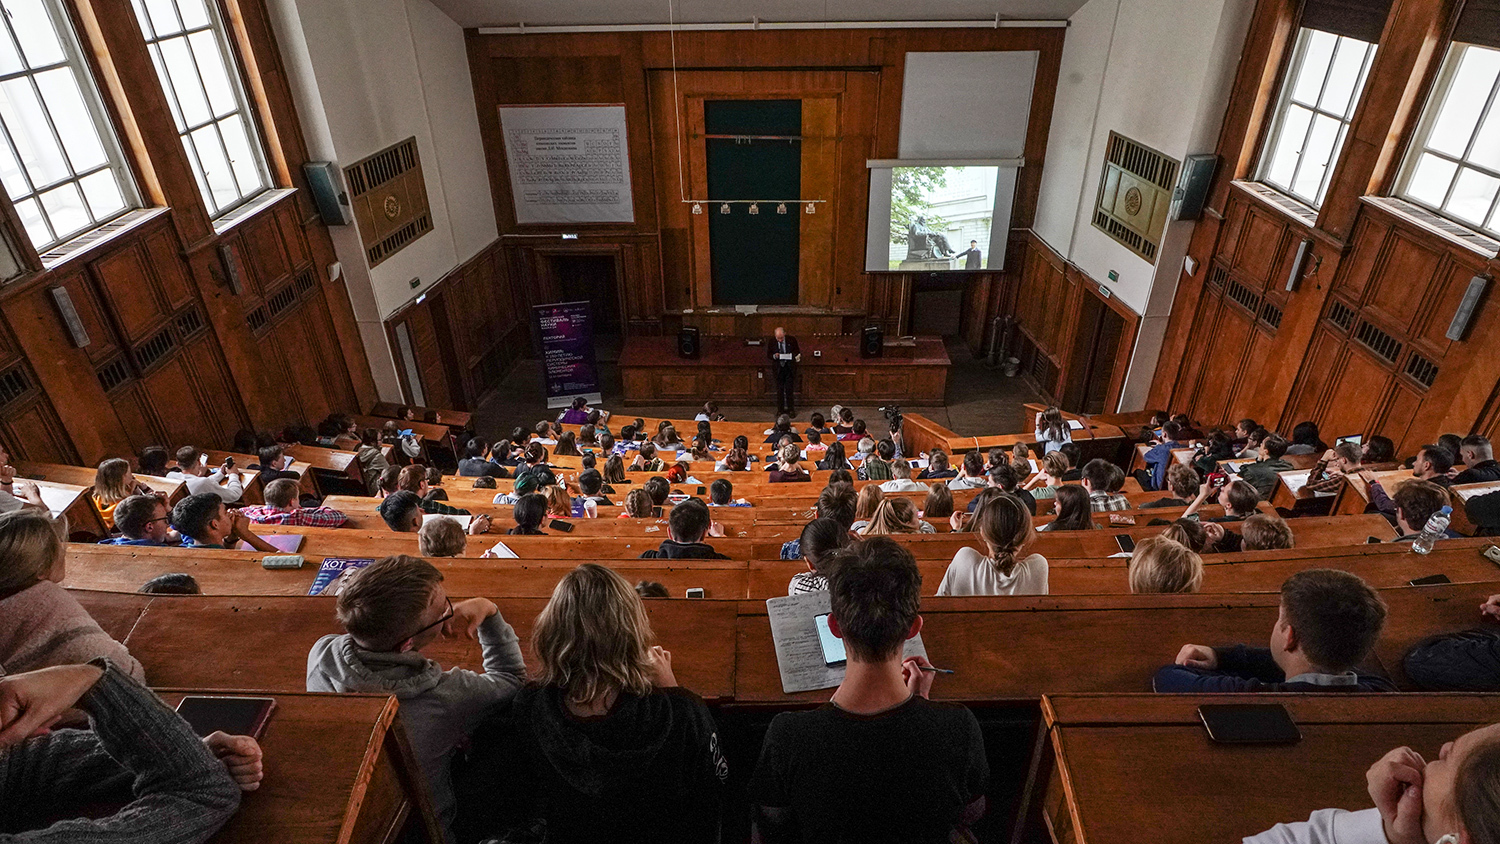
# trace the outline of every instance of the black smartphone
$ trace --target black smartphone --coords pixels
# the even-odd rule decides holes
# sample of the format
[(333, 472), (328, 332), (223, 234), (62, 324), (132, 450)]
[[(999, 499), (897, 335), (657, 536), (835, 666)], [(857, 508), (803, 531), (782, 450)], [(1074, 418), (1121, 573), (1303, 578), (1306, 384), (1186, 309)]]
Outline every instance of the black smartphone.
[(1300, 730), (1282, 704), (1203, 704), (1198, 707), (1198, 713), (1212, 741), (1224, 744), (1294, 744), (1301, 740)]
[(661, 518), (663, 514), (663, 507), (657, 506), (653, 508), (652, 513), (653, 517), (657, 518)]
[(199, 736), (206, 736), (219, 730), (230, 735), (245, 735), (259, 739), (276, 705), (275, 699), (259, 697), (200, 696), (186, 696), (180, 702), (176, 711), (194, 730)]
[(570, 532), (575, 528), (572, 523), (556, 519), (549, 520), (549, 528), (562, 532)]
[(1366, 544), (1382, 544), (1383, 541), (1379, 538), (1374, 536), (1368, 536), (1366, 540)]
[(602, 492), (605, 494), (612, 495), (616, 493), (616, 490), (610, 485), (602, 485)]
[(696, 492), (697, 495), (703, 495), (707, 494), (707, 488), (704, 486), (698, 486)]
[(1132, 536), (1123, 534), (1115, 535), (1115, 539), (1120, 552), (1127, 553), (1131, 553), (1135, 550), (1136, 544)]
[(1419, 578), (1409, 581), (1409, 586), (1420, 586), (1452, 583), (1451, 579), (1446, 575), (1440, 573)]

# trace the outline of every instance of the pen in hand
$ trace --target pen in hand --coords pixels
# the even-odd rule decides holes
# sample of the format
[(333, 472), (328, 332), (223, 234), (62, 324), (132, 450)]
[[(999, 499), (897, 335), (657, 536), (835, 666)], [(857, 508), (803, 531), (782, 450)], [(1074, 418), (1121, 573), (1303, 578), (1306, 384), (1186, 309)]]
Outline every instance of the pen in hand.
[(931, 666), (918, 666), (924, 671), (932, 672), (942, 674), (947, 674), (951, 675), (956, 673), (955, 671), (947, 669), (943, 669)]

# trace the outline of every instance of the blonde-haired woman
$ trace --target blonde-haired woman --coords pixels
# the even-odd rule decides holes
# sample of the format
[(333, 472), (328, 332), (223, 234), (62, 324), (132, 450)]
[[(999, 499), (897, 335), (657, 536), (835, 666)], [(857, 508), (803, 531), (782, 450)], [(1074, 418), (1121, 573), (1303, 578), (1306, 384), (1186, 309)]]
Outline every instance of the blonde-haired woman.
[(994, 499), (975, 515), (974, 531), (987, 547), (983, 555), (970, 546), (959, 550), (945, 573), (936, 594), (961, 596), (982, 595), (1048, 595), (1048, 562), (1039, 554), (1021, 555), (1033, 537), (1030, 513), (1020, 500), (1010, 495), (1003, 495)]
[(878, 507), (884, 499), (884, 494), (878, 483), (869, 483), (862, 487), (857, 494), (856, 501), (855, 519), (850, 528), (851, 532), (860, 533), (869, 523)]
[(623, 508), (618, 518), (653, 518), (654, 506), (651, 495), (642, 488), (637, 487), (632, 489), (628, 492), (624, 501)]
[(936, 532), (932, 525), (918, 518), (917, 509), (914, 503), (909, 497), (893, 496), (884, 499), (877, 507), (868, 524), (861, 533), (862, 536), (869, 536)]
[(75, 598), (58, 584), (65, 579), (66, 522), (41, 511), (29, 508), (0, 516), (0, 620), (0, 663), (11, 674), (55, 666), (81, 663), (107, 656), (116, 666), (137, 679), (144, 680), (142, 667), (121, 644), (104, 632)]
[(795, 443), (788, 443), (780, 447), (777, 455), (779, 459), (777, 468), (767, 473), (769, 483), (794, 482), (809, 482), (811, 478), (809, 473), (803, 469), (801, 462), (801, 447)]
[(727, 771), (713, 719), (700, 697), (678, 686), (671, 667), (671, 654), (656, 645), (643, 602), (629, 582), (608, 567), (587, 563), (568, 573), (556, 586), (549, 602), (536, 619), (531, 638), (535, 661), (534, 680), (513, 699), (517, 751), (537, 785), (549, 841), (709, 841), (717, 839), (721, 794)]
[(1204, 572), (1202, 558), (1188, 547), (1166, 536), (1159, 535), (1140, 540), (1132, 554), (1128, 567), (1128, 576), (1131, 592), (1138, 594), (1196, 593), (1200, 589)]
[(155, 495), (152, 489), (138, 482), (132, 472), (129, 462), (119, 458), (104, 460), (97, 468), (94, 486), (90, 497), (102, 517), (107, 529), (114, 530), (114, 512), (117, 505), (126, 498), (136, 494), (147, 495)]

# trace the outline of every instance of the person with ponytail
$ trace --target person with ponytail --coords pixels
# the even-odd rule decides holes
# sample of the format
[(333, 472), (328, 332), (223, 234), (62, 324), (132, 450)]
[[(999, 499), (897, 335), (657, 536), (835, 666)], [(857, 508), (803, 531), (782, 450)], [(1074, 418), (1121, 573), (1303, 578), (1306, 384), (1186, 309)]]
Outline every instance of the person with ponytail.
[(973, 529), (986, 546), (987, 554), (983, 555), (970, 546), (960, 549), (949, 566), (937, 590), (938, 596), (1007, 595), (1048, 595), (1048, 562), (1039, 554), (1023, 555), (1023, 550), (1031, 541), (1033, 533), (1030, 513), (1020, 500), (1010, 495), (1001, 495), (976, 512)]

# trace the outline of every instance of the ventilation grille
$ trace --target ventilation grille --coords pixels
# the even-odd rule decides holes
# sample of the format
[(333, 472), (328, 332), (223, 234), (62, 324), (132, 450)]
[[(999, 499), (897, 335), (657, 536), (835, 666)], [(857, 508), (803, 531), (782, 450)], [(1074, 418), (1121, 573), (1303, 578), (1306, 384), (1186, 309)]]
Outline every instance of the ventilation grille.
[(301, 296), (309, 292), (316, 285), (315, 276), (310, 268), (297, 275), (293, 282), (297, 295)]
[(265, 306), (270, 317), (274, 318), (293, 305), (297, 299), (297, 294), (293, 284), (289, 283), (281, 288), (267, 299)]
[(1216, 288), (1222, 287), (1228, 277), (1229, 272), (1227, 268), (1218, 262), (1214, 262), (1211, 266), (1208, 278), (1209, 285)]
[(1118, 134), (1112, 132), (1106, 154), (1106, 161), (1169, 192), (1173, 189), (1177, 176), (1178, 163), (1166, 156)]
[(367, 249), (367, 258), (372, 267), (420, 236), (432, 230), (430, 214), (424, 213), (411, 222), (394, 232)]
[(1404, 370), (1405, 374), (1424, 387), (1430, 388), (1434, 383), (1438, 373), (1438, 365), (1414, 352), (1409, 356)]
[(98, 369), (96, 373), (99, 383), (105, 392), (109, 393), (130, 381), (131, 375), (128, 365), (123, 357), (118, 357)]
[(7, 405), (28, 394), (33, 388), (32, 380), (24, 369), (22, 364), (18, 364), (0, 374), (0, 407)]
[(1368, 321), (1361, 321), (1354, 335), (1355, 340), (1383, 359), (1393, 364), (1399, 356), (1402, 349), (1402, 343), (1394, 337)]
[(1392, 197), (1366, 197), (1367, 200), (1414, 220), (1449, 237), (1478, 250), (1488, 256), (1493, 256), (1500, 248), (1500, 241), (1496, 240), (1413, 203)]
[(1346, 333), (1354, 323), (1355, 311), (1339, 300), (1333, 300), (1328, 316), (1329, 321)]
[(300, 273), (267, 298), (264, 303), (247, 314), (246, 321), (253, 334), (259, 334), (266, 330), (284, 314), (290, 311), (297, 302), (308, 297), (316, 288), (316, 278), (311, 268)]
[(1251, 193), (1270, 204), (1309, 225), (1315, 225), (1317, 221), (1317, 210), (1269, 186), (1260, 183), (1246, 182), (1236, 182)]
[(346, 169), (345, 174), (353, 197), (357, 198), (416, 167), (418, 163), (416, 141), (413, 137), (374, 155)]
[(1252, 316), (1256, 314), (1259, 304), (1259, 295), (1246, 286), (1239, 282), (1231, 279), (1226, 289), (1226, 296), (1249, 312)]
[(268, 325), (269, 319), (266, 313), (266, 308), (262, 306), (250, 312), (247, 316), (247, 323), (254, 334), (259, 333)]
[(137, 367), (140, 371), (145, 372), (171, 352), (176, 345), (176, 341), (170, 328), (161, 331), (138, 346), (134, 351), (134, 355)]
[(62, 261), (112, 237), (146, 219), (156, 216), (158, 209), (137, 209), (126, 213), (77, 237), (57, 245), (39, 256), (44, 265), (51, 265)]
[(202, 313), (195, 304), (185, 309), (174, 317), (174, 325), (178, 332), (179, 336), (185, 339), (192, 336), (204, 328), (205, 324)]
[(1270, 301), (1266, 301), (1262, 307), (1260, 315), (1261, 320), (1273, 329), (1278, 329), (1283, 317), (1283, 310)]

